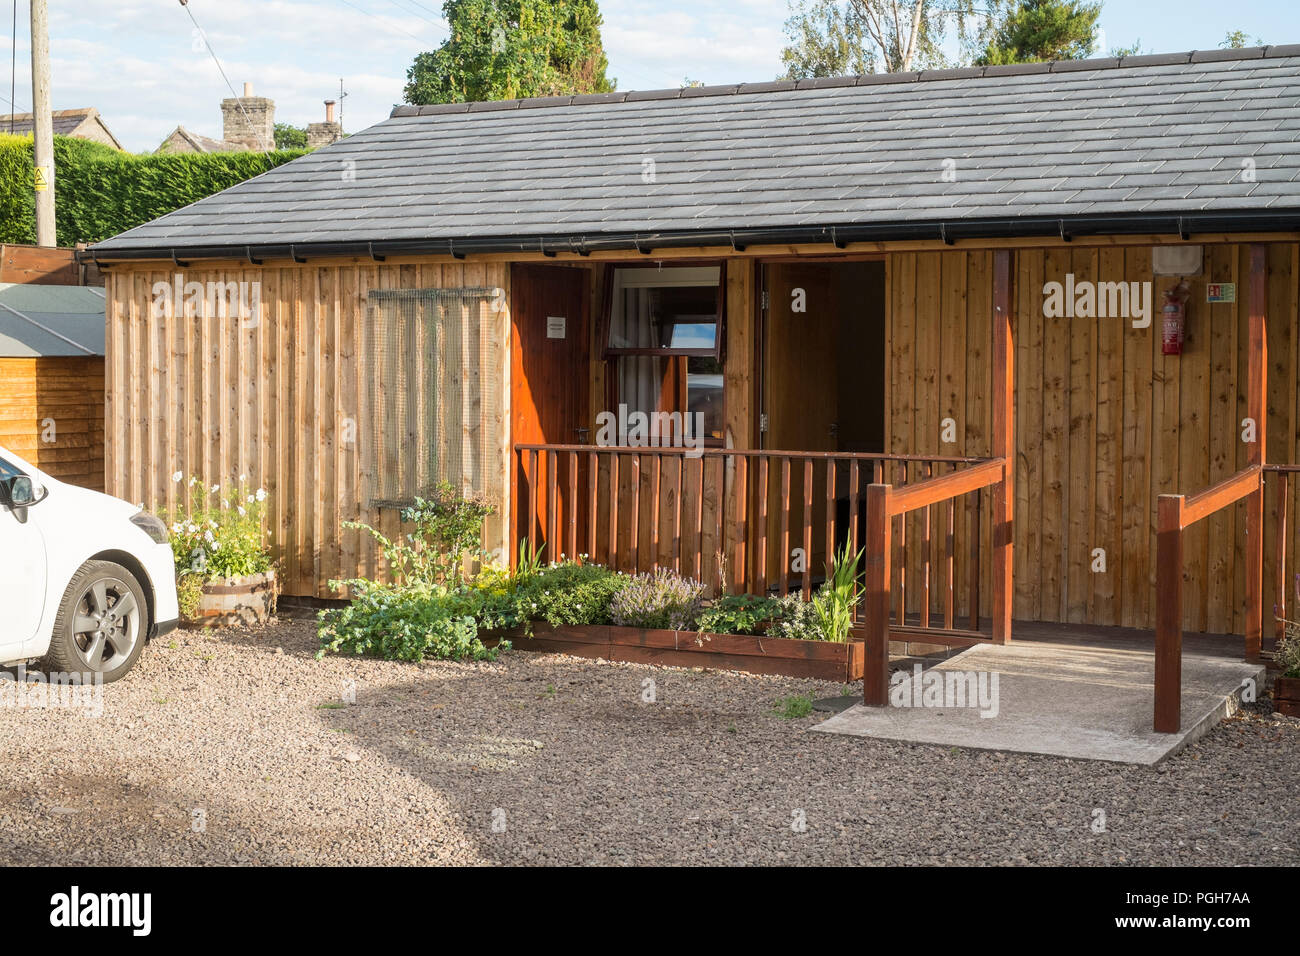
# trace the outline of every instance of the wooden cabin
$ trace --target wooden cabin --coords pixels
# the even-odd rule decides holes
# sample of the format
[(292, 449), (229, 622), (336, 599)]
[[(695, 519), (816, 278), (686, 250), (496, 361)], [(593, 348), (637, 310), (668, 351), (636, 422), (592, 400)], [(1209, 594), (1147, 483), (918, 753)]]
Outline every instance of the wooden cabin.
[[(286, 593), (337, 598), (329, 580), (383, 572), (368, 539), (340, 523), (359, 518), (394, 533), (400, 504), (445, 479), (496, 504), (487, 541), (506, 560), (528, 538), (550, 558), (577, 554), (630, 569), (676, 568), (721, 589), (758, 593), (815, 588), (832, 550), (866, 547), (872, 619), (957, 642), (1008, 638), (1012, 619), (1153, 628), (1173, 585), (1158, 590), (1158, 540), (1181, 551), (1176, 618), (1188, 629), (1260, 638), (1261, 622), (1294, 612), (1295, 523), (1300, 354), (1300, 46), (396, 109), (386, 122), (90, 249), (108, 276), (108, 488), (132, 500), (170, 501), (175, 470), (217, 478), (244, 473), (269, 489)], [(1166, 348), (1164, 293), (1177, 289), (1183, 312), (1179, 355)], [(633, 427), (634, 414), (652, 417), (655, 435)]]
[(104, 290), (77, 286), (0, 282), (0, 443), (58, 479), (100, 491), (104, 490)]

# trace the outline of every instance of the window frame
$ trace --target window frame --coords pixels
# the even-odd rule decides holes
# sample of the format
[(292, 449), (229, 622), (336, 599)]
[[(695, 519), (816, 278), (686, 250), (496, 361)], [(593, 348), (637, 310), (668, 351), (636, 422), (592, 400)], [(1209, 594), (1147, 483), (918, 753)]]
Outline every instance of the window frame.
[[(662, 262), (646, 263), (612, 263), (606, 283), (605, 299), (600, 326), (602, 359), (608, 361), (627, 356), (654, 357), (698, 357), (715, 358), (722, 364), (725, 359), (726, 317), (726, 260), (697, 261), (691, 260), (666, 265)], [(715, 297), (715, 342), (713, 348), (681, 348), (615, 347), (610, 345), (610, 340), (618, 274), (620, 270), (701, 269), (699, 268), (718, 268), (718, 280)], [(663, 283), (656, 287), (667, 288), (708, 288), (703, 285), (686, 285)], [(654, 284), (643, 287), (655, 288)]]

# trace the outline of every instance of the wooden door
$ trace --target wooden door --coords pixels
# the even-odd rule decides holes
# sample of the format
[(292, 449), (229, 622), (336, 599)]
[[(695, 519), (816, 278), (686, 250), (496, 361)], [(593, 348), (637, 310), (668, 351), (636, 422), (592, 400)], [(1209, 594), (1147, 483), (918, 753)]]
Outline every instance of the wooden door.
[[(511, 316), (513, 332), (511, 355), (511, 412), (512, 441), (516, 444), (588, 444), (592, 436), (589, 418), (589, 335), (590, 271), (584, 268), (515, 264), (511, 271)], [(582, 505), (587, 488), (586, 455), (578, 455), (578, 471), (574, 472), (572, 454), (538, 455), (539, 474), (530, 477), (525, 466), (532, 456), (516, 456), (514, 547), (530, 534), (530, 480), (537, 483), (532, 532), (540, 544), (552, 530), (549, 487), (554, 480), (554, 528), (558, 536), (542, 553), (545, 560), (558, 560), (562, 553), (573, 556), (571, 516), (578, 518), (577, 539), (579, 544), (586, 539), (585, 509)], [(577, 497), (570, 491), (576, 482)]]

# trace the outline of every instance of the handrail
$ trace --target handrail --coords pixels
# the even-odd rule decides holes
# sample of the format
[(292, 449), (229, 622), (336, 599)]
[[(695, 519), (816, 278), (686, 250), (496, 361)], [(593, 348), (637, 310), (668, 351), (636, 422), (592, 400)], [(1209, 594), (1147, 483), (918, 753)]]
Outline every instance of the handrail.
[(1008, 463), (1004, 457), (983, 460), (973, 466), (895, 490), (892, 485), (877, 483), (868, 486), (866, 498), (867, 515), (864, 595), (866, 658), (864, 677), (864, 704), (868, 706), (885, 706), (888, 697), (892, 551), (891, 526), (893, 519), (1007, 481)]
[(898, 490), (891, 490), (888, 496), (888, 516), (893, 517), (937, 504), (952, 498), (996, 484), (1005, 474), (1005, 459), (998, 458), (979, 460), (979, 464), (941, 476), (905, 486)]
[(756, 458), (764, 457), (820, 460), (922, 462), (941, 464), (977, 464), (989, 460), (984, 458), (925, 455), (909, 455), (867, 452), (838, 452), (766, 449), (742, 449), (722, 447), (688, 448), (680, 446), (609, 446), (580, 444), (516, 443), (514, 447), (515, 452), (531, 451), (595, 453), (600, 454), (611, 453), (623, 455), (693, 455)]
[[(1256, 517), (1248, 523), (1259, 530), (1248, 532), (1248, 538), (1258, 539), (1262, 533), (1262, 501), (1264, 465), (1252, 464), (1228, 478), (1193, 495), (1162, 494), (1158, 496), (1157, 525), (1156, 638), (1154, 688), (1154, 728), (1156, 732), (1178, 733), (1181, 722), (1181, 690), (1183, 587), (1183, 532), (1191, 526), (1247, 498), (1253, 498), (1252, 509)], [(1249, 598), (1247, 641), (1250, 645), (1250, 632), (1259, 630), (1258, 611), (1262, 603), (1262, 540), (1250, 540), (1254, 563), (1247, 566)]]
[(1178, 498), (1183, 500), (1179, 509), (1180, 531), (1233, 504), (1259, 489), (1262, 479), (1262, 469), (1260, 465), (1250, 465), (1229, 478), (1190, 496), (1170, 495), (1160, 495), (1159, 498)]

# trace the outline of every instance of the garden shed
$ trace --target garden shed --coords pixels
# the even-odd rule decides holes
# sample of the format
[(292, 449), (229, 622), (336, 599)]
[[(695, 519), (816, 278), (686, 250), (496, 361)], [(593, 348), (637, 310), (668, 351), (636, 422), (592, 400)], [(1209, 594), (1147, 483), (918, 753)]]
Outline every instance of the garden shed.
[(104, 291), (93, 287), (0, 283), (0, 443), (60, 480), (100, 491), (104, 490)]
[[(441, 475), (497, 505), (489, 543), (503, 557), (528, 538), (551, 555), (586, 553), (623, 569), (677, 568), (726, 592), (809, 591), (830, 553), (845, 544), (867, 549), (869, 626), (958, 644), (1009, 640), (1013, 620), (1244, 634), (1252, 656), (1275, 615), (1291, 613), (1300, 403), (1300, 45), (398, 109), (386, 122), (91, 248), (108, 275), (108, 486), (129, 499), (167, 502), (174, 470), (216, 477), (244, 473), (273, 490), (285, 593), (333, 597), (327, 581), (380, 570), (379, 555), (341, 522), (357, 518), (396, 532), (395, 508)], [(161, 296), (191, 285), (226, 297)], [(1167, 331), (1162, 314), (1167, 291), (1178, 304)]]

